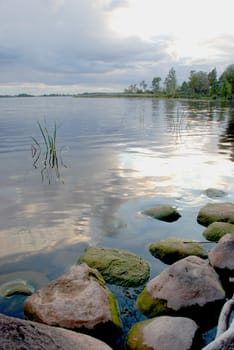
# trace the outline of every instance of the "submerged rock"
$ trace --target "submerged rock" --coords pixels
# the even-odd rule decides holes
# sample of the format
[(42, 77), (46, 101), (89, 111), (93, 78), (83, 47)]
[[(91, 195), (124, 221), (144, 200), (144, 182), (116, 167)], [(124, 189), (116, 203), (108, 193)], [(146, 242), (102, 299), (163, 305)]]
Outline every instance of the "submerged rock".
[(179, 219), (181, 216), (177, 209), (175, 207), (167, 205), (157, 205), (157, 206), (147, 209), (142, 212), (142, 214), (152, 217), (156, 219), (168, 222), (173, 222)]
[(27, 318), (31, 320), (36, 321), (50, 325), (62, 327), (74, 330), (79, 330), (101, 338), (101, 339), (117, 337), (121, 332), (122, 325), (119, 316), (118, 306), (114, 296), (108, 288), (104, 285), (105, 283), (97, 270), (92, 269), (85, 264), (77, 266), (72, 266), (69, 272), (52, 281), (46, 286), (40, 289), (35, 293), (27, 298), (24, 303), (24, 311)]
[(204, 226), (207, 226), (216, 221), (232, 223), (234, 224), (234, 203), (224, 202), (226, 203), (210, 203), (201, 208), (198, 214), (197, 219), (198, 223), (199, 223)]
[(22, 349), (39, 350), (82, 350), (112, 350), (108, 345), (101, 341), (84, 334), (74, 332), (60, 328), (48, 326), (34, 322), (18, 319), (0, 314), (0, 334), (1, 344), (0, 346), (1, 350), (18, 350)]
[(208, 256), (207, 252), (200, 243), (194, 241), (194, 242), (184, 240), (173, 237), (170, 237), (165, 239), (157, 241), (157, 242), (150, 244), (149, 249), (150, 253), (155, 257), (159, 259), (163, 262), (167, 264), (171, 264), (181, 259), (191, 255), (198, 256), (203, 259), (206, 259)]
[(136, 305), (142, 313), (149, 317), (163, 315), (182, 316), (192, 318), (200, 325), (205, 325), (209, 321), (216, 323), (218, 314), (225, 299), (225, 293), (218, 276), (214, 269), (205, 261), (198, 257), (190, 256), (175, 263), (148, 282), (141, 294), (137, 297)]
[(143, 285), (149, 278), (150, 274), (150, 268), (149, 263), (144, 260), (140, 257), (136, 255), (125, 250), (116, 249), (101, 247), (90, 246), (86, 248), (83, 254), (78, 261), (80, 263), (84, 262), (91, 267), (97, 269), (102, 275), (106, 282), (127, 287)]
[(211, 198), (217, 198), (222, 197), (227, 195), (228, 194), (224, 191), (220, 189), (212, 188), (208, 188), (204, 191), (207, 196)]
[(30, 295), (35, 292), (34, 291), (40, 287), (41, 287), (48, 283), (48, 279), (42, 274), (36, 271), (22, 271), (18, 272), (15, 272), (7, 274), (2, 274), (0, 277), (0, 296), (3, 297), (8, 297), (17, 294)]
[(127, 338), (126, 345), (129, 350), (143, 350), (147, 349), (158, 350), (196, 350), (200, 348), (201, 342), (201, 334), (198, 325), (192, 320), (188, 318), (180, 317), (161, 316), (152, 319), (140, 322), (133, 326), (129, 332)]
[(230, 233), (234, 234), (234, 224), (232, 224), (224, 222), (214, 222), (208, 226), (207, 229), (204, 230), (203, 235), (207, 240), (212, 241), (218, 242), (220, 238), (222, 238), (225, 234)]

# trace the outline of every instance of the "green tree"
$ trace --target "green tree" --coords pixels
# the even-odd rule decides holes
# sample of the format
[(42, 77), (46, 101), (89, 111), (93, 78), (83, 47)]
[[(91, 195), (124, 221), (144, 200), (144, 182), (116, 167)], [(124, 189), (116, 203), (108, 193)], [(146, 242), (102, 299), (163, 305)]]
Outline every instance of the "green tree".
[(211, 72), (208, 73), (208, 78), (210, 90), (210, 94), (211, 96), (215, 96), (218, 94), (218, 90), (219, 86), (218, 85), (217, 72), (215, 67)]
[(191, 90), (194, 94), (201, 95), (207, 95), (209, 91), (209, 85), (208, 74), (205, 72), (201, 71), (195, 72), (197, 71), (191, 71), (190, 73), (189, 82), (189, 86)]
[(175, 97), (176, 93), (177, 84), (176, 73), (174, 69), (175, 68), (171, 68), (168, 73), (168, 74), (165, 79), (164, 83), (166, 92), (166, 95), (169, 97)]
[(225, 70), (223, 74), (223, 78), (224, 76), (225, 78), (230, 85), (231, 87), (231, 94), (234, 94), (234, 64), (232, 64), (228, 66)]
[(224, 99), (231, 98), (232, 94), (232, 86), (225, 75), (226, 74), (223, 74), (220, 79), (220, 93), (221, 97), (226, 98)]
[(161, 78), (159, 77), (154, 77), (152, 81), (152, 89), (154, 93), (158, 93), (160, 90), (160, 84)]
[(139, 85), (142, 90), (142, 92), (145, 92), (146, 90), (147, 84), (143, 79), (139, 84)]

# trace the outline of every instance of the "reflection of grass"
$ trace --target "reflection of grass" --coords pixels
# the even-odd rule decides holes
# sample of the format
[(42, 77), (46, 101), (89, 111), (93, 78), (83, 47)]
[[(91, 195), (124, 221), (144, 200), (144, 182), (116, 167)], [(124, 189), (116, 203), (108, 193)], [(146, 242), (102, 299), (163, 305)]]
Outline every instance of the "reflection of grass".
[[(42, 181), (44, 181), (46, 177), (50, 184), (52, 180), (52, 170), (55, 169), (56, 179), (60, 179), (59, 165), (59, 161), (56, 143), (57, 139), (57, 126), (55, 122), (53, 132), (49, 133), (47, 126), (46, 128), (46, 123), (43, 127), (39, 122), (37, 122), (43, 142), (45, 148), (45, 152), (43, 156), (42, 167), (41, 171)], [(34, 143), (32, 146), (32, 158), (35, 158), (33, 164), (34, 168), (38, 168), (38, 164), (41, 157), (41, 146), (39, 142), (36, 138), (32, 137)], [(60, 158), (60, 162), (63, 167), (66, 167), (62, 160), (61, 150), (59, 154)]]

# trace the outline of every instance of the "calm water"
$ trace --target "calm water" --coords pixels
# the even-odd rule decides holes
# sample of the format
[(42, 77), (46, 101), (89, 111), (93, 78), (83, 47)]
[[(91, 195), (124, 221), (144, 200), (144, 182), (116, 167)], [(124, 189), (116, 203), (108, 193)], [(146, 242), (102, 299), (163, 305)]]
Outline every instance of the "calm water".
[[(199, 209), (208, 202), (221, 201), (234, 201), (234, 110), (229, 106), (220, 106), (219, 102), (171, 101), (155, 99), (99, 98), (90, 99), (66, 97), (45, 98), (0, 98), (0, 162), (1, 166), (0, 189), (0, 275), (18, 276), (33, 271), (48, 279), (54, 278), (64, 272), (70, 265), (75, 263), (87, 244), (93, 244), (126, 249), (141, 256), (150, 262), (153, 277), (167, 266), (151, 256), (148, 250), (149, 243), (168, 236), (204, 240), (202, 233), (205, 229), (195, 221)], [(45, 151), (37, 120), (52, 133), (55, 121), (58, 125), (57, 136), (57, 144), (60, 178), (56, 176), (55, 169), (45, 168)], [(178, 221), (169, 224), (139, 215), (141, 211), (157, 204), (168, 204), (177, 206), (182, 216)], [(0, 312), (23, 317), (21, 305), (18, 299), (9, 297), (8, 301), (0, 299)], [(37, 163), (32, 157), (32, 136), (41, 141), (42, 151)], [(207, 197), (204, 191), (210, 186), (227, 192), (225, 197), (215, 199)], [(120, 298), (124, 291), (116, 289), (121, 305), (128, 302), (131, 309), (131, 301)], [(125, 319), (126, 327), (130, 326), (132, 318)], [(134, 301), (136, 290), (134, 290), (130, 299)], [(210, 249), (211, 245), (206, 244), (206, 248)], [(135, 314), (131, 317), (141, 317)]]

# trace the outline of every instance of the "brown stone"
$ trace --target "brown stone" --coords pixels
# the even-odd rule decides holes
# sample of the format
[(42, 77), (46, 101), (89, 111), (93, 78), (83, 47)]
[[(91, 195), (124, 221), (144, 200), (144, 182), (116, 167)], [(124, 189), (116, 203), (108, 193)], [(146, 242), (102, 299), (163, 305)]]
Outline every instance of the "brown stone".
[(103, 342), (87, 335), (63, 329), (64, 328), (53, 327), (29, 321), (22, 320), (0, 314), (0, 349), (3, 350), (76, 350), (112, 350), (109, 346)]
[(108, 337), (114, 334), (118, 336), (121, 330), (121, 322), (119, 318), (117, 303), (114, 296), (106, 286), (104, 281), (98, 271), (90, 268), (85, 264), (71, 267), (70, 271), (55, 280), (51, 281), (48, 285), (40, 289), (35, 293), (27, 298), (24, 303), (24, 307), (25, 315), (31, 320), (41, 322), (50, 325), (77, 330), (81, 330), (92, 335), (104, 338), (106, 333)]

